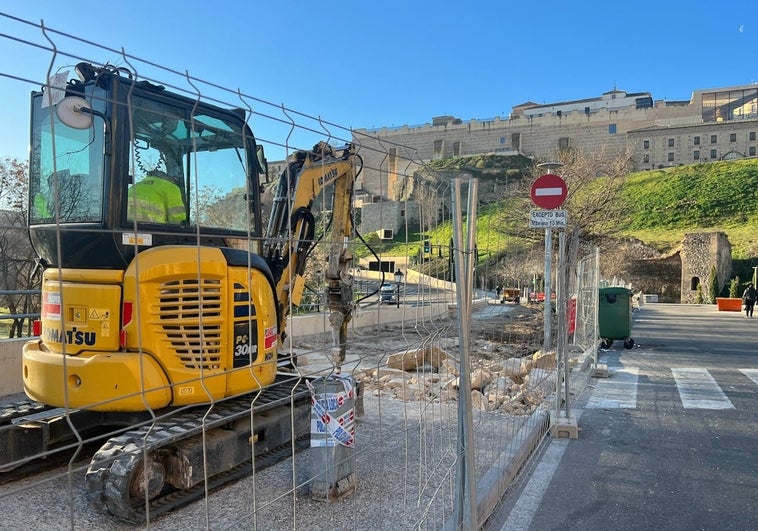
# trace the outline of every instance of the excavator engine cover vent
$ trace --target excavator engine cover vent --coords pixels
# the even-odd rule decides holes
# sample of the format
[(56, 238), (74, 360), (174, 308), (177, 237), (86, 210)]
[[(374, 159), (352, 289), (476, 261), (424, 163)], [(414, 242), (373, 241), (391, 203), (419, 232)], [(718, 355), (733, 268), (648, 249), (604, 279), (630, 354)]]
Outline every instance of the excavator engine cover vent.
[(163, 333), (180, 361), (188, 369), (217, 370), (221, 365), (221, 338), (223, 321), (222, 308), (222, 285), (218, 279), (199, 279), (194, 277), (185, 279), (165, 282), (161, 287), (159, 303), (160, 320)]

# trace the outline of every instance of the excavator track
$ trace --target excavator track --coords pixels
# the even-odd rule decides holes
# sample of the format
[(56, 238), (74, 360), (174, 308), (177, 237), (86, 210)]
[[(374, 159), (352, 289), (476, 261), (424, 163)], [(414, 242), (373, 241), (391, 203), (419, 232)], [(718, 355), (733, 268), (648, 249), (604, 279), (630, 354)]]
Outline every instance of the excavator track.
[(0, 484), (11, 482), (68, 463), (75, 454), (80, 458), (92, 455), (104, 440), (134, 426), (143, 425), (152, 418), (146, 413), (109, 413), (52, 407), (19, 395), (4, 399), (0, 405)]
[(26, 398), (17, 398), (6, 403), (0, 404), (0, 426), (11, 423), (16, 418), (23, 417), (32, 413), (37, 413), (49, 408), (50, 407), (39, 402), (33, 401)]
[(271, 465), (290, 455), (293, 447), (301, 448), (307, 445), (310, 427), (310, 395), (304, 380), (297, 378), (281, 378), (258, 395), (249, 395), (186, 411), (176, 416), (128, 431), (110, 439), (95, 453), (86, 474), (86, 486), (91, 502), (100, 510), (132, 523), (139, 523), (189, 503), (203, 496), (206, 491), (251, 474), (254, 468), (252, 461), (254, 451), (255, 469)]
[[(6, 440), (6, 434), (16, 430), (14, 423), (17, 419), (23, 419), (31, 415), (40, 413), (51, 408), (43, 404), (24, 397), (19, 397), (0, 404), (0, 440)], [(11, 443), (3, 445), (6, 454), (0, 465), (0, 485), (54, 467), (66, 461), (62, 459), (56, 460), (51, 458), (43, 461), (36, 460), (20, 464), (9, 465), (4, 461), (10, 461)]]
[[(70, 462), (73, 455), (92, 455), (96, 445), (107, 437), (103, 414), (80, 410), (67, 410), (63, 408), (54, 408), (22, 396), (15, 396), (3, 401), (0, 405), (0, 484), (11, 482)], [(137, 425), (146, 415), (130, 415), (111, 416), (111, 436), (118, 427)]]

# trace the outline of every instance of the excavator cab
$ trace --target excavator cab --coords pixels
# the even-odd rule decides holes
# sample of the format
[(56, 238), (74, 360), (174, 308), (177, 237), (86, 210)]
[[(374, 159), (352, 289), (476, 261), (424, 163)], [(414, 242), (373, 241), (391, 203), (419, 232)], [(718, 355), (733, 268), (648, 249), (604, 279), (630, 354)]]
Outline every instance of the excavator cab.
[(42, 310), (38, 330), (40, 337), (25, 344), (23, 360), (25, 391), (29, 397), (49, 405), (112, 411), (133, 411), (203, 402), (260, 388), (275, 379), (278, 340), (277, 297), (271, 269), (261, 255), (260, 173), (265, 170), (265, 159), (241, 111), (225, 109), (166, 91), (163, 87), (136, 80), (121, 69), (79, 64), (80, 79), (32, 93), (29, 231), (42, 268)]
[[(54, 87), (32, 94), (29, 227), (33, 244), (44, 264), (64, 267), (125, 268), (140, 248), (182, 243), (199, 238), (200, 245), (229, 246), (236, 238), (257, 241), (261, 234), (258, 175), (264, 171), (265, 157), (259, 157), (259, 149), (241, 111), (223, 109), (175, 94), (146, 81), (136, 82), (118, 70), (78, 65), (83, 79), (69, 81), (65, 87)], [(160, 206), (163, 188), (173, 191), (175, 198)], [(162, 218), (150, 210), (163, 207), (172, 214)]]

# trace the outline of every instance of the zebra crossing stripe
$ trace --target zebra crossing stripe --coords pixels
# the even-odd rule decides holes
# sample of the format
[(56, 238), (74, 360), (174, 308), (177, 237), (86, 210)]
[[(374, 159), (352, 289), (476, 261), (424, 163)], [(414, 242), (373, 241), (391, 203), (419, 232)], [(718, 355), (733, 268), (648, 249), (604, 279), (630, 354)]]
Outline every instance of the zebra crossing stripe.
[(617, 409), (636, 408), (637, 402), (637, 392), (639, 372), (639, 367), (618, 367), (611, 371), (611, 377), (607, 379), (602, 379), (598, 380), (596, 386), (585, 407), (595, 409)]
[(742, 373), (758, 385), (758, 369), (739, 369)]
[(708, 409), (712, 410), (729, 409), (735, 409), (733, 405), (707, 370), (700, 368), (672, 368), (671, 370), (676, 383), (682, 404), (685, 409)]

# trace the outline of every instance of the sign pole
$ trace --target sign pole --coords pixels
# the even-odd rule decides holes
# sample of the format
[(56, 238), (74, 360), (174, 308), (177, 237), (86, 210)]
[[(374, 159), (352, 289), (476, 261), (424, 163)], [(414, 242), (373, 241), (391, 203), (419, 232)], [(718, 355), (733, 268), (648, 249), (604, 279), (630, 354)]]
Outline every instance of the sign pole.
[[(531, 188), (530, 195), (535, 205), (548, 210), (552, 210), (561, 206), (567, 197), (567, 187), (565, 182), (560, 176), (548, 173), (537, 178)], [(548, 223), (545, 227), (544, 299), (544, 325), (543, 354), (549, 350), (551, 343), (552, 294), (551, 289), (552, 253), (552, 224)], [(554, 162), (539, 164), (538, 167), (545, 167), (548, 171), (561, 167), (563, 163)], [(565, 227), (565, 218), (563, 226)]]
[(545, 295), (544, 302), (544, 329), (543, 354), (547, 353), (550, 347), (551, 339), (551, 316), (552, 312), (551, 295), (551, 280), (552, 258), (552, 228), (545, 228), (545, 250), (544, 273), (544, 291)]

